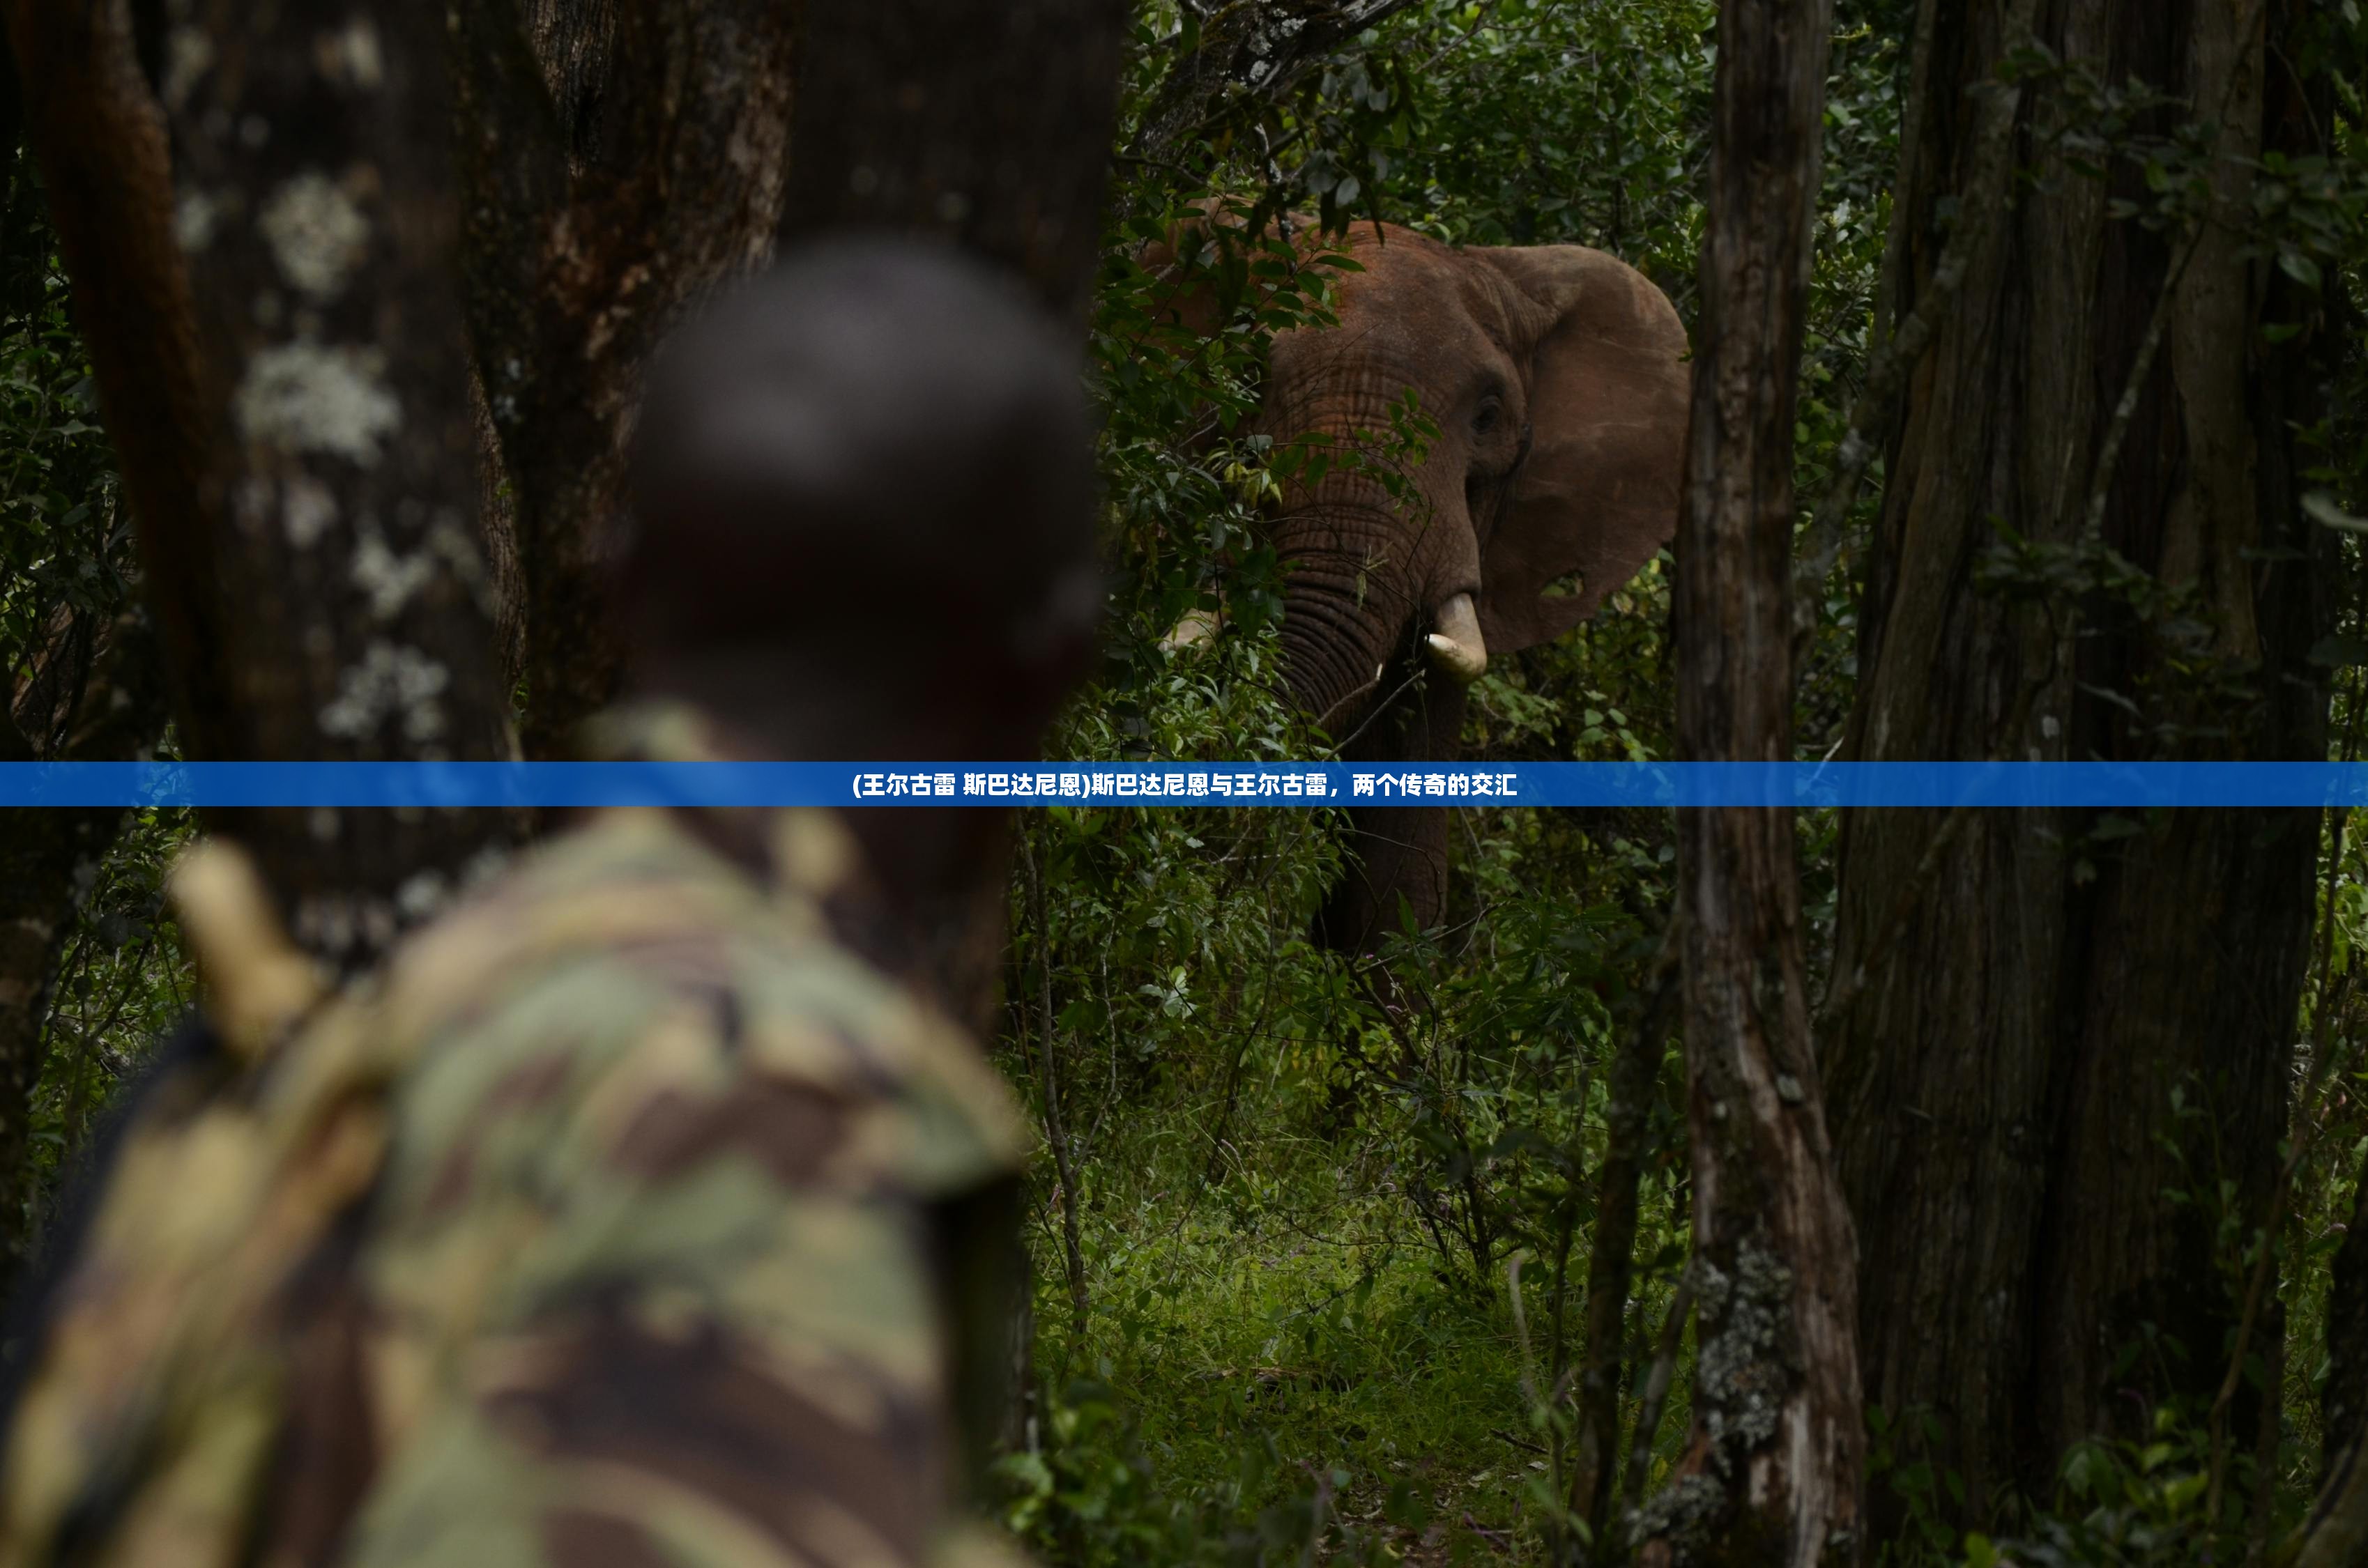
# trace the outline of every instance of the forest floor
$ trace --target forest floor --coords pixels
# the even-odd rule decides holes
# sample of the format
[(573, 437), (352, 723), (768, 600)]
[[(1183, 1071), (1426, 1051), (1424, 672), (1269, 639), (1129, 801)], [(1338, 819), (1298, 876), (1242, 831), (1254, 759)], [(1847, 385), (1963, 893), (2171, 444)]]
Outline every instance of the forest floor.
[(1231, 1498), (1230, 1519), (1204, 1518), (1196, 1530), (1313, 1536), (1326, 1521), (1371, 1560), (1436, 1564), (1537, 1560), (1540, 1545), (1535, 1498), (1550, 1469), (1544, 1435), (1534, 1428), (1524, 1394), (1520, 1335), (1508, 1310), (1501, 1266), (1490, 1290), (1449, 1268), (1399, 1193), (1361, 1181), (1315, 1142), (1294, 1153), (1261, 1145), (1256, 1164), (1213, 1184), (1152, 1185), (1158, 1160), (1109, 1161), (1093, 1173), (1083, 1214), (1089, 1308), (1083, 1344), (1073, 1334), (1057, 1211), (1042, 1211), (1032, 1242), (1039, 1262), (1040, 1365), (1072, 1453), (1102, 1445), (1135, 1472), (1132, 1487), (1098, 1503), (1115, 1519), (1132, 1508), (1156, 1512), (1169, 1499)]

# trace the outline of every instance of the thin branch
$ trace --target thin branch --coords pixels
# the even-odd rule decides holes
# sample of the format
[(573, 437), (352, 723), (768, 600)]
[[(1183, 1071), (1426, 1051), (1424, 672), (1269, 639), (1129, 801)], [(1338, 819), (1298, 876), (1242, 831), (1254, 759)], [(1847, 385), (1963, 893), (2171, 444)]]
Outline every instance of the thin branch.
[(1414, 6), (1416, 0), (1241, 0), (1205, 20), (1198, 45), (1171, 67), (1123, 155), (1130, 160), (1156, 163), (1183, 142), (1204, 138), (1224, 122), (1254, 115), (1282, 97), (1337, 49), (1360, 33)]
[[(2206, 1519), (2217, 1519), (2226, 1475), (2227, 1415), (2240, 1383), (2244, 1362), (2263, 1304), (2277, 1252), (2276, 1238), (2283, 1226), (2297, 1175), (2328, 1125), (2324, 1107), (2299, 1130), (2281, 1167), (2263, 1224), (2228, 1365), (2209, 1413), (2210, 1457)], [(2314, 1023), (2310, 1077), (2300, 1099), (2307, 1111), (2317, 1101), (2333, 1065), (2333, 1029), (2350, 999), (2351, 984), (2348, 974), (2336, 1000), (2330, 1003), (2337, 886), (2346, 851), (2350, 810), (2330, 807), (2331, 842), (2321, 890), (2322, 913), (2317, 955), (2317, 1006)], [(2347, 764), (2357, 755), (2359, 706), (2355, 703), (2347, 718), (2343, 754)], [(2279, 1393), (2273, 1385), (2263, 1392), (2274, 1404)], [(2263, 1417), (2274, 1426), (2275, 1415)]]
[(1037, 1024), (1041, 1081), (1048, 1142), (1054, 1158), (1056, 1177), (1060, 1187), (1064, 1256), (1073, 1315), (1072, 1354), (1081, 1349), (1087, 1326), (1088, 1304), (1077, 1211), (1078, 1194), (1073, 1161), (1063, 1118), (1056, 1066), (1056, 1036), (1053, 1006), (1051, 929), (1041, 872), (1031, 838), (1023, 831), (1019, 838), (1038, 944), (1039, 1003)]
[(2166, 278), (2122, 393), (2117, 401), (2097, 460), (2083, 517), (2082, 543), (2091, 545), (2102, 542), (2106, 510), (2133, 420), (2162, 347), (2184, 274), (2198, 250), (2209, 225), (2200, 219), (2191, 228), (2183, 248)]
[(1681, 913), (1668, 921), (1657, 954), (1644, 982), (1647, 994), (1642, 1012), (1612, 1064), (1604, 1154), (1597, 1172), (1596, 1221), (1588, 1272), (1586, 1335), (1578, 1384), (1578, 1422), (1569, 1497), (1569, 1511), (1600, 1532), (1607, 1522), (1616, 1478), (1620, 1369), (1624, 1346), (1626, 1312), (1633, 1286), (1639, 1189), (1644, 1169), (1645, 1124), (1655, 1082), (1661, 1067), (1677, 996), (1682, 950)]
[(1657, 1351), (1647, 1378), (1633, 1434), (1629, 1461), (1623, 1480), (1623, 1495), (1633, 1500), (1643, 1500), (1654, 1447), (1662, 1421), (1663, 1410), (1674, 1376), (1674, 1370), (1687, 1319), (1691, 1311), (1695, 1295), (1691, 1274), (1680, 1284), (1670, 1303), (1661, 1329)]

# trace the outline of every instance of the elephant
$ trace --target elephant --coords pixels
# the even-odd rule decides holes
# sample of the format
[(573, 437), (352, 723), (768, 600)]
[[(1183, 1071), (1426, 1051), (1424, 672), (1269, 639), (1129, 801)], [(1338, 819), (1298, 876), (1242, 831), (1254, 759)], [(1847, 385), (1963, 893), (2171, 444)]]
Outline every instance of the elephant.
[[(1280, 633), (1286, 681), (1296, 704), (1337, 738), (1347, 760), (1424, 761), (1455, 756), (1469, 687), (1491, 657), (1547, 642), (1572, 631), (1655, 556), (1676, 532), (1691, 392), (1686, 331), (1665, 293), (1615, 256), (1577, 245), (1454, 248), (1399, 225), (1358, 223), (1347, 236), (1306, 239), (1358, 264), (1334, 282), (1334, 324), (1292, 329), (1274, 339), (1254, 431), (1282, 441), (1320, 431), (1338, 446), (1389, 438), (1408, 392), (1437, 429), (1417, 466), (1395, 487), (1368, 467), (1337, 462), (1311, 481), (1287, 481), (1270, 517), (1271, 540), (1285, 571)], [(1354, 804), (1351, 868), (1317, 918), (1320, 938), (1338, 950), (1370, 953), (1401, 918), (1401, 898), (1422, 930), (1433, 927), (1446, 910), (1448, 824), (1445, 807)], [(1208, 611), (1192, 611), (1165, 641), (1179, 653), (1216, 630)], [(1205, 329), (1214, 303), (1178, 285), (1173, 318)]]

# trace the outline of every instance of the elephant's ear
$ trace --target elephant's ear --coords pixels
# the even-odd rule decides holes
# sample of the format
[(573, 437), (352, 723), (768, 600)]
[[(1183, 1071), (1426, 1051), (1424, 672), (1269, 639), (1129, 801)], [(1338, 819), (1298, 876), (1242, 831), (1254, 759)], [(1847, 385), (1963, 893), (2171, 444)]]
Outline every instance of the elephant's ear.
[(1612, 256), (1582, 246), (1476, 249), (1469, 253), (1505, 276), (1537, 314), (1529, 407), (1533, 443), (1517, 486), (1484, 550), (1480, 619), (1490, 652), (1508, 652), (1557, 639), (1594, 613), (1607, 596), (1635, 574), (1677, 531), (1690, 409), (1691, 375), (1684, 326), (1666, 296), (1643, 275)]

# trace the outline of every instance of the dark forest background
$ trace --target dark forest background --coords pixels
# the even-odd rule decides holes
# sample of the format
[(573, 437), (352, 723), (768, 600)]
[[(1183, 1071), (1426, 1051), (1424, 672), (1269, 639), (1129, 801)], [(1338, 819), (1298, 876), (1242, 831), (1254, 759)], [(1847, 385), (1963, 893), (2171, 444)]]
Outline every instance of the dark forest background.
[[(1266, 506), (1305, 453), (1240, 434), (1273, 332), (1326, 315), (1333, 274), (1277, 242), (1212, 262), (1232, 315), (1213, 337), (1168, 327), (1142, 250), (1212, 199), (1250, 221), (1395, 222), (1454, 244), (1585, 243), (1644, 269), (1698, 327), (1721, 7), (1714, 0), (1019, 1), (951, 20), (916, 4), (470, 0), (440, 7), (21, 3), (0, 93), (0, 650), (12, 680), (8, 757), (563, 756), (616, 671), (593, 591), (637, 369), (669, 321), (787, 238), (866, 222), (938, 233), (1010, 264), (1083, 335), (1101, 413), (1110, 611), (1103, 661), (1047, 750), (1064, 759), (1315, 757), (1331, 745), (1283, 698)], [(1309, 938), (1343, 835), (1325, 812), (1053, 808), (1015, 822), (1003, 945), (959, 977), (1049, 1134), (1032, 1190), (1033, 1385), (1006, 1439), (1004, 1517), (1051, 1563), (1583, 1562), (1786, 1562), (1685, 1533), (1704, 1272), (1695, 1265), (1672, 815), (1455, 806), (1449, 913), (1354, 961)], [(2352, 0), (1833, 0), (1797, 423), (1792, 747), (1798, 757), (2356, 758), (2368, 480), (2368, 26)], [(1915, 1564), (2356, 1562), (2329, 1532), (2368, 1411), (2368, 1235), (2352, 1237), (2368, 1137), (2355, 945), (2368, 940), (2368, 864), (2345, 813), (1808, 812), (1795, 822), (1806, 983), (1837, 1173), (1856, 1221), (1867, 1509), (1827, 1560)], [(0, 812), (0, 1251), (18, 1267), (113, 1096), (193, 1003), (192, 971), (160, 892), (188, 814)], [(1467, 756), (1609, 761), (1679, 756), (1675, 564), (1666, 552), (1570, 638), (1497, 660), (1472, 692)], [(350, 812), (220, 824), (255, 841), (308, 946), (355, 968), (520, 838), (505, 821), (361, 822)], [(253, 307), (253, 278), (291, 232), (343, 293)], [(298, 168), (343, 157), (377, 170), (365, 199), (272, 205)], [(998, 155), (1023, 174), (977, 210), (936, 203), (951, 159)], [(267, 366), (302, 437), (271, 448), (224, 412)], [(323, 111), (324, 80), (411, 83), (374, 119)], [(1193, 606), (1223, 606), (1225, 634), (1179, 654), (1159, 638)], [(918, 71), (944, 86), (916, 110), (884, 85)], [(329, 478), (284, 454), (371, 449)]]

